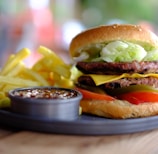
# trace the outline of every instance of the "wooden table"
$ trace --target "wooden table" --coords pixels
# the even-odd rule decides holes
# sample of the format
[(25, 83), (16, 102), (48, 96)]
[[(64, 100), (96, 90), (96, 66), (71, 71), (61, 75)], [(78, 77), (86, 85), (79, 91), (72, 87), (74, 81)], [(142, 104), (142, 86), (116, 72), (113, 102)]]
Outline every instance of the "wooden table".
[(70, 135), (50, 134), (37, 132), (25, 131), (13, 130), (13, 129), (0, 126), (0, 154), (56, 154), (158, 154), (158, 129), (156, 130), (148, 131), (139, 133), (122, 135), (100, 136), (80, 136)]

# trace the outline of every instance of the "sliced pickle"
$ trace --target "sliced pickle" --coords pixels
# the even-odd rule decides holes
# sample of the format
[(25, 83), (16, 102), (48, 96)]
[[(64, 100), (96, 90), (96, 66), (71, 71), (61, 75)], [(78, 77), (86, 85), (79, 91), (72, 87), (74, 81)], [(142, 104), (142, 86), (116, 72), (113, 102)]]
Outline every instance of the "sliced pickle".
[(158, 92), (158, 88), (155, 88), (151, 86), (145, 85), (132, 85), (128, 87), (119, 88), (111, 89), (112, 90), (107, 90), (107, 93), (111, 95), (115, 95), (115, 96), (120, 94), (132, 92), (137, 91), (143, 91), (154, 92)]

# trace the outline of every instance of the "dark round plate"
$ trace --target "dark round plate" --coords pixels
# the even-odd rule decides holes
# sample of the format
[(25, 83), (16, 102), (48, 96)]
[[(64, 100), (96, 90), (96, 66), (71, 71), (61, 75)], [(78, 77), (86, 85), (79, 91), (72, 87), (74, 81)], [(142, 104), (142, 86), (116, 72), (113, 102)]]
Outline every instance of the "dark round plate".
[(24, 130), (38, 131), (43, 132), (50, 133), (65, 134), (86, 135), (107, 135), (122, 134), (133, 133), (150, 130), (158, 128), (158, 116), (154, 116), (145, 118), (129, 119), (120, 120), (112, 119), (108, 119), (94, 116), (86, 115), (82, 115), (76, 120), (67, 121), (55, 120), (41, 119), (41, 118), (22, 115), (11, 112), (8, 110), (0, 110), (0, 123), (7, 126)]

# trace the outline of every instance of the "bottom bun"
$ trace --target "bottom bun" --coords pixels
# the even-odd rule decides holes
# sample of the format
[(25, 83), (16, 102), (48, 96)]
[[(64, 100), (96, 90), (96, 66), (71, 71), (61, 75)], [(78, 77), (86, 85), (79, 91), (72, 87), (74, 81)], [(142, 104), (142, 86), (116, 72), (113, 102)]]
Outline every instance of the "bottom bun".
[(126, 101), (118, 100), (111, 101), (97, 100), (87, 100), (83, 99), (80, 104), (80, 105), (82, 108), (83, 113), (86, 113), (91, 114), (108, 118), (118, 119), (133, 118), (146, 117), (156, 115), (158, 115), (158, 102), (156, 103), (143, 103), (138, 105), (132, 104)]

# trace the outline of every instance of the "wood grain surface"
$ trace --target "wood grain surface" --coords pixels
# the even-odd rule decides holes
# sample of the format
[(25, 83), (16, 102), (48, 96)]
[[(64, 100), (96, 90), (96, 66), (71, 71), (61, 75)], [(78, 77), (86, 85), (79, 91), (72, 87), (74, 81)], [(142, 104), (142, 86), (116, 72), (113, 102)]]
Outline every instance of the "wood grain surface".
[[(88, 136), (60, 135), (40, 133), (35, 132), (23, 131), (6, 131), (1, 129), (0, 132), (0, 154), (36, 154), (34, 153), (41, 154), (128, 154), (135, 154), (139, 153), (144, 154), (157, 154), (158, 152), (158, 130), (149, 131), (140, 133), (130, 134), (125, 135), (103, 136)], [(6, 135), (1, 135), (4, 134)]]

